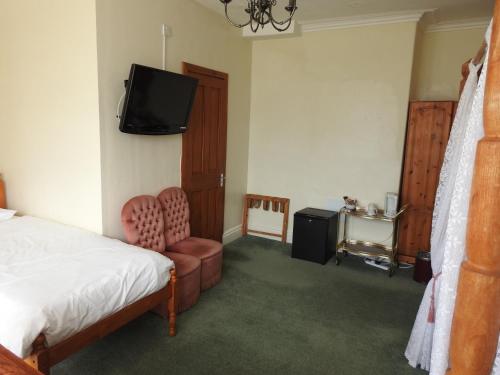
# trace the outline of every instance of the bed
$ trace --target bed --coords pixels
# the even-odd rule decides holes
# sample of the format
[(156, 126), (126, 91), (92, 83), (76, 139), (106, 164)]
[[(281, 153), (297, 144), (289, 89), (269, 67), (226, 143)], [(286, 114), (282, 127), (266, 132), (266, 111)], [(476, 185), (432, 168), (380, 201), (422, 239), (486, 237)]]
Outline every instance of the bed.
[[(0, 333), (0, 343), (31, 366), (47, 375), (51, 367), (85, 346), (103, 337), (148, 311), (167, 305), (169, 310), (163, 313), (169, 317), (169, 336), (175, 336), (175, 292), (176, 276), (173, 262), (160, 254), (79, 229), (28, 216), (0, 220)], [(5, 198), (4, 189), (0, 185), (0, 196)]]

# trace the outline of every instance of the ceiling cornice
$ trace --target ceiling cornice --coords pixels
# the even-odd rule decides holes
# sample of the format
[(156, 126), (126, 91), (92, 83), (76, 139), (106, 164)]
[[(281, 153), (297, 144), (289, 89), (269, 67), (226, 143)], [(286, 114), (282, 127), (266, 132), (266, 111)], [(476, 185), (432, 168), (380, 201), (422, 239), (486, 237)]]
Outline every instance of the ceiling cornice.
[(486, 29), (490, 22), (491, 18), (485, 18), (483, 19), (473, 19), (442, 23), (438, 23), (429, 25), (425, 30), (425, 32), (442, 32), (449, 31), (466, 30), (471, 29), (482, 28)]
[(385, 24), (390, 24), (408, 22), (418, 22), (425, 13), (432, 12), (436, 9), (422, 9), (405, 12), (393, 12), (372, 14), (360, 15), (348, 17), (341, 17), (309, 21), (299, 21), (303, 32), (310, 32), (327, 30), (369, 26)]

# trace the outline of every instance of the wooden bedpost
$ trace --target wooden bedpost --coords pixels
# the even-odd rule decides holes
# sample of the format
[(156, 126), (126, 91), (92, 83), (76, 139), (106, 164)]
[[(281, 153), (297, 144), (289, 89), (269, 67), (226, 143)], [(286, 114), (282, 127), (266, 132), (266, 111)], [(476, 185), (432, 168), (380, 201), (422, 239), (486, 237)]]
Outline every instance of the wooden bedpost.
[(466, 250), (468, 259), (462, 263), (451, 335), (450, 358), (450, 368), (447, 375), (489, 375), (495, 358), (500, 330), (500, 148), (500, 0), (496, 2), (484, 105), (484, 115), (485, 137), (479, 142), (477, 150), (468, 221)]
[(170, 281), (170, 297), (168, 303), (168, 308), (169, 330), (169, 336), (174, 337), (176, 334), (176, 313), (177, 285), (176, 287), (177, 281), (176, 271), (175, 268), (170, 271), (171, 276)]
[(3, 209), (7, 208), (6, 200), (6, 196), (5, 185), (2, 178), (1, 173), (0, 175), (0, 208), (4, 208)]
[(41, 333), (34, 342), (32, 346), (32, 353), (29, 357), (24, 360), (27, 364), (36, 370), (45, 375), (50, 375), (50, 364), (49, 353), (45, 343), (45, 336)]

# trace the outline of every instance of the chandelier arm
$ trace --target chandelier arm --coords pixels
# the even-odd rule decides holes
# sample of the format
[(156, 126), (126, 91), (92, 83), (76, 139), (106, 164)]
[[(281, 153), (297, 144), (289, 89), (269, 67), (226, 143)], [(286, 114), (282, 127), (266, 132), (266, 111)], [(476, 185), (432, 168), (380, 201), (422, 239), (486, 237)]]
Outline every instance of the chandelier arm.
[(251, 23), (251, 21), (250, 19), (247, 23), (241, 24), (235, 23), (230, 17), (228, 13), (228, 5), (226, 2), (225, 7), (225, 12), (226, 18), (230, 24), (238, 28), (241, 28), (245, 27)]
[(276, 25), (283, 25), (287, 24), (291, 22), (293, 17), (291, 17), (287, 19), (282, 21), (278, 21), (274, 19), (272, 19), (272, 23)]
[(263, 21), (263, 25), (267, 25), (268, 23), (272, 22), (272, 15), (270, 11), (266, 11), (264, 15), (268, 16), (267, 17), (267, 19), (264, 23)]
[[(284, 25), (291, 22), (294, 16), (297, 9), (296, 7), (292, 12), (291, 12), (289, 17), (286, 19), (282, 21), (279, 21), (275, 19), (272, 15), (272, 7), (270, 10), (270, 18), (272, 19), (273, 25), (274, 26), (275, 24), (280, 25)], [(287, 29), (289, 27), (288, 25)]]
[(290, 18), (287, 25), (283, 27), (279, 27), (283, 25), (273, 22), (272, 23), (273, 26), (277, 31), (281, 32), (285, 31), (289, 29), (292, 23), (292, 21)]
[(259, 23), (257, 22), (255, 22), (255, 26), (254, 27), (254, 22), (252, 21), (250, 21), (250, 25), (252, 32), (256, 33), (257, 32), (259, 27)]

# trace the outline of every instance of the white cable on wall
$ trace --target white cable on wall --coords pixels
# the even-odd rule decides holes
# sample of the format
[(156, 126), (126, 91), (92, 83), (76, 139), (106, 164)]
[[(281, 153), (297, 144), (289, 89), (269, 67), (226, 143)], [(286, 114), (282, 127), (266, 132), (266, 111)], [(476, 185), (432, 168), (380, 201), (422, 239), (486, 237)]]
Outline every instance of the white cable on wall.
[[(167, 38), (169, 35), (169, 30), (167, 25), (162, 23), (161, 27), (162, 43), (162, 69), (166, 71), (166, 60), (167, 56), (166, 52), (166, 46)], [(178, 187), (182, 185), (182, 149), (181, 147), (181, 152), (179, 156), (179, 183)]]
[(124, 92), (120, 98), (117, 106), (116, 114), (116, 118), (119, 119), (121, 118), (120, 112), (120, 108), (123, 100), (126, 94), (126, 92)]
[[(166, 71), (166, 40), (169, 32), (168, 27), (165, 23), (161, 25), (162, 45), (162, 69)], [(123, 100), (126, 94), (126, 90), (120, 98), (117, 106), (116, 113), (116, 118), (120, 120), (121, 116), (120, 111)]]
[(165, 70), (166, 70), (166, 40), (168, 32), (168, 28), (167, 25), (163, 24), (161, 25), (162, 45), (162, 69)]

